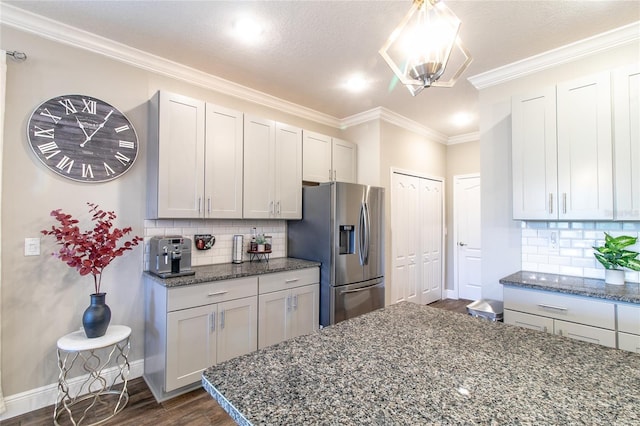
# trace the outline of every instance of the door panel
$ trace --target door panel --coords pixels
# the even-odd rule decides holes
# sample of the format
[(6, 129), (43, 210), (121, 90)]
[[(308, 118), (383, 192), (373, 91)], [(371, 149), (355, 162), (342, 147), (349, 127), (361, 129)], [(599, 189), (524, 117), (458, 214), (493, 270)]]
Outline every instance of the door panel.
[(418, 302), (419, 295), (418, 284), (419, 277), (417, 264), (419, 239), (416, 230), (418, 226), (418, 178), (394, 172), (392, 184), (392, 213), (393, 221), (391, 230), (393, 243), (393, 274), (391, 291), (392, 303), (404, 301)]
[(360, 222), (360, 213), (365, 193), (364, 186), (344, 183), (335, 183), (334, 187), (335, 201), (334, 205), (335, 213), (335, 223), (333, 224), (335, 237), (334, 247), (339, 247), (340, 226), (352, 226), (354, 230), (354, 249), (352, 253), (339, 254), (336, 252), (335, 285), (341, 285), (363, 281), (363, 268), (360, 260), (361, 252), (359, 243), (362, 233)]
[(463, 299), (476, 300), (482, 298), (481, 267), (481, 260), (480, 205), (480, 176), (460, 178), (456, 179), (455, 195), (456, 247), (457, 261), (456, 270), (458, 294), (459, 298)]
[(367, 209), (369, 228), (369, 237), (366, 262), (363, 266), (364, 272), (364, 280), (372, 279), (384, 276), (384, 190), (380, 188), (367, 187), (365, 198)]
[(420, 221), (420, 237), (422, 277), (420, 303), (427, 304), (442, 299), (442, 241), (443, 205), (442, 182), (426, 179), (420, 179), (419, 187), (420, 191), (419, 203)]

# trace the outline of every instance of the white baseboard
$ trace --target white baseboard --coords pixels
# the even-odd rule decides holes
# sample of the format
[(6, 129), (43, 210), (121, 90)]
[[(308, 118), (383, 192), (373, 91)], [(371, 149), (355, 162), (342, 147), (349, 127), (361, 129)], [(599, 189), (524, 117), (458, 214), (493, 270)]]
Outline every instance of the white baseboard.
[(458, 298), (458, 296), (457, 291), (450, 289), (446, 289), (445, 291), (446, 293), (446, 297), (444, 298), (457, 300)]
[[(58, 391), (58, 383), (54, 383), (49, 385), (5, 397), (4, 401), (7, 410), (0, 416), (0, 421), (9, 419), (13, 417), (55, 404), (57, 399)], [(143, 376), (144, 366), (144, 359), (134, 361), (130, 362), (129, 380)], [(83, 375), (68, 380), (69, 390), (72, 395), (79, 391), (83, 383), (88, 377), (88, 375)], [(122, 381), (117, 379), (119, 370), (116, 366), (103, 370), (103, 375), (109, 384), (115, 379), (117, 384)], [(53, 415), (53, 409), (51, 414)]]

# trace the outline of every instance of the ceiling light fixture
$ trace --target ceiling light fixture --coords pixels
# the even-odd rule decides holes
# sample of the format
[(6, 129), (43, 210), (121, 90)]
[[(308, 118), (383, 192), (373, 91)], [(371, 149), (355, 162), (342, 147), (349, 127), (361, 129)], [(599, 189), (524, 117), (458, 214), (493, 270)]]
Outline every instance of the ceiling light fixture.
[[(452, 87), (458, 78), (466, 69), (472, 61), (470, 54), (462, 45), (458, 34), (461, 22), (453, 12), (440, 0), (414, 0), (410, 10), (390, 36), (379, 52), (398, 78), (408, 89), (413, 96), (421, 92), (424, 88), (433, 86), (442, 87)], [(439, 80), (444, 73), (454, 47), (458, 47), (465, 59), (452, 77), (446, 81)]]

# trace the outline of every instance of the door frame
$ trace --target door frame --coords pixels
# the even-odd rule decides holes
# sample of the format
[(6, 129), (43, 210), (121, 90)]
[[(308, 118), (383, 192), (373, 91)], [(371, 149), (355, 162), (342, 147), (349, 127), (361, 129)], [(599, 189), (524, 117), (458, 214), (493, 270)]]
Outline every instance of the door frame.
[[(442, 209), (441, 216), (442, 220), (441, 227), (441, 283), (441, 298), (444, 299), (447, 294), (446, 283), (446, 192), (446, 182), (444, 177), (431, 175), (405, 169), (394, 167), (390, 167), (389, 184), (390, 190), (389, 199), (389, 211), (390, 221), (389, 226), (391, 246), (390, 268), (391, 272), (388, 278), (392, 287), (394, 284), (393, 269), (393, 259), (395, 259), (395, 248), (393, 244), (393, 207), (392, 203), (393, 197), (393, 175), (397, 173), (414, 177), (436, 181), (440, 182), (442, 186)], [(386, 285), (385, 306), (391, 299), (391, 288)]]
[(459, 278), (458, 269), (459, 263), (457, 246), (458, 236), (458, 208), (460, 197), (457, 183), (463, 179), (476, 178), (481, 178), (481, 173), (470, 173), (472, 174), (453, 175), (453, 210), (452, 214), (453, 224), (453, 237), (452, 241), (453, 263), (453, 280), (454, 288), (448, 291), (448, 296), (453, 299), (459, 299)]

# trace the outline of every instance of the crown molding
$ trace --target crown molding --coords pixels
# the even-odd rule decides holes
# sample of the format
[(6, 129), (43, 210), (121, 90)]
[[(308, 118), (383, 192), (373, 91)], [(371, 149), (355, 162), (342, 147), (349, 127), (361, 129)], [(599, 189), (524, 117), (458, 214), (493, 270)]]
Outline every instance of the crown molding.
[(609, 49), (625, 44), (640, 40), (640, 20), (622, 27), (599, 34), (528, 58), (482, 73), (469, 77), (468, 81), (479, 90), (507, 82), (549, 68)]
[(472, 132), (467, 134), (457, 135), (458, 136), (449, 137), (447, 144), (448, 145), (452, 145), (471, 142), (475, 142), (480, 141), (480, 135), (479, 131), (475, 131), (477, 132)]
[(384, 121), (426, 137), (436, 142), (446, 144), (448, 141), (448, 137), (423, 125), (394, 112), (382, 107), (377, 107), (366, 111), (346, 117), (341, 120), (341, 128), (343, 129), (367, 122), (374, 120), (379, 120)]
[(332, 127), (337, 128), (341, 127), (341, 120), (332, 116), (276, 97), (221, 78), (128, 46), (97, 35), (0, 2), (0, 22), (9, 26), (55, 41), (90, 51), (145, 70), (180, 80), (271, 108)]

